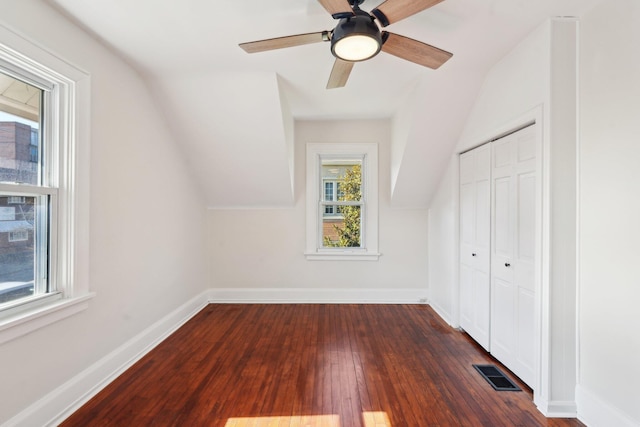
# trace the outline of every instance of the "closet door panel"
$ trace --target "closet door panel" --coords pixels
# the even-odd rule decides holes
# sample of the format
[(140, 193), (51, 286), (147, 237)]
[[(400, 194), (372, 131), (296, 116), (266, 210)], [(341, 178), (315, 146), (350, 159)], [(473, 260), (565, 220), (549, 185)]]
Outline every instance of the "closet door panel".
[(492, 309), (491, 324), (491, 353), (497, 358), (506, 364), (503, 360), (509, 360), (512, 352), (512, 349), (516, 347), (514, 324), (513, 320), (514, 316), (515, 300), (514, 289), (510, 282), (495, 278), (492, 279), (491, 296), (491, 305)]
[(533, 384), (535, 362), (534, 358), (535, 348), (535, 343), (533, 339), (535, 332), (535, 293), (526, 289), (518, 288), (517, 313), (517, 351), (516, 355), (519, 377), (528, 384)]
[(475, 222), (476, 224), (475, 213), (475, 202), (474, 187), (473, 183), (467, 183), (460, 186), (460, 261), (467, 265), (473, 265), (474, 261), (472, 254), (474, 250)]
[(492, 269), (494, 275), (502, 276), (504, 274), (508, 274), (512, 270), (504, 270), (504, 265), (511, 259), (513, 251), (512, 245), (513, 241), (512, 234), (512, 192), (511, 177), (502, 177), (494, 178), (494, 186), (493, 190), (494, 196), (493, 227)]
[(475, 318), (473, 303), (474, 298), (473, 283), (473, 273), (471, 268), (465, 264), (461, 263), (460, 266), (460, 325), (463, 329), (467, 330), (472, 327)]
[(487, 272), (476, 270), (474, 276), (473, 282), (474, 290), (473, 295), (474, 301), (479, 302), (475, 304), (474, 316), (475, 314), (474, 323), (478, 342), (483, 342), (488, 344), (490, 339), (490, 285), (491, 281), (490, 274)]
[(490, 223), (490, 214), (491, 210), (490, 199), (491, 183), (490, 179), (491, 167), (490, 147), (485, 145), (460, 155), (460, 258), (460, 325), (470, 336), (486, 349), (489, 349), (490, 309), (490, 244), (491, 240)]
[(516, 250), (513, 256), (515, 262), (513, 264), (515, 279), (515, 284), (520, 288), (525, 289), (533, 294), (535, 289), (535, 222), (536, 182), (535, 173), (529, 171), (518, 175), (516, 226), (516, 230), (515, 240)]
[(474, 250), (475, 222), (475, 194), (474, 171), (474, 158), (473, 153), (468, 152), (460, 155), (460, 185), (459, 189), (460, 211), (460, 251), (459, 255), (460, 267), (460, 324), (462, 328), (468, 331), (473, 329), (474, 320), (473, 293), (473, 279), (474, 259), (472, 255)]
[(491, 286), (492, 299), (491, 308), (491, 352), (526, 383), (534, 385), (535, 325), (535, 282), (537, 174), (536, 167), (536, 131), (534, 125), (492, 142), (492, 193)]
[(491, 209), (490, 205), (491, 195), (490, 180), (488, 178), (476, 182), (476, 215), (475, 234), (474, 238), (475, 242), (477, 267), (488, 274), (490, 265), (490, 253), (491, 235), (490, 230), (491, 222)]

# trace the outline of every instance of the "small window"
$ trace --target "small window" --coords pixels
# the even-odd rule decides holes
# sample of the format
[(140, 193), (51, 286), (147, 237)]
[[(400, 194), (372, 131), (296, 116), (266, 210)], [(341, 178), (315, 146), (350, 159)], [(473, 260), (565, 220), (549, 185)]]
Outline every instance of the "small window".
[(28, 239), (29, 234), (27, 230), (19, 230), (17, 231), (9, 232), (9, 242), (12, 242), (27, 241)]
[(309, 260), (377, 260), (379, 256), (378, 249), (378, 227), (377, 144), (332, 144), (307, 144), (307, 249), (305, 253)]
[(351, 157), (320, 156), (320, 169), (321, 179), (324, 184), (324, 198), (320, 202), (321, 210), (323, 211), (321, 240), (323, 248), (361, 248), (362, 236), (362, 217), (365, 205), (365, 201), (362, 196), (362, 168), (363, 158), (359, 156)]
[(25, 198), (24, 196), (8, 196), (7, 201), (8, 204), (24, 204), (26, 199)]

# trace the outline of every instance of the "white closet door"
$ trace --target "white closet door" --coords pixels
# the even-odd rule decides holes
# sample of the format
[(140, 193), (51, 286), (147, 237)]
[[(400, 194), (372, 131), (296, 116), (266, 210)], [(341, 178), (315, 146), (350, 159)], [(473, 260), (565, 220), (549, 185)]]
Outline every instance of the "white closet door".
[(529, 384), (534, 384), (535, 293), (534, 288), (536, 192), (536, 141), (535, 126), (531, 126), (492, 143), (492, 184), (493, 200), (491, 256), (491, 332), (490, 343), (491, 353), (524, 381)]
[(483, 347), (489, 351), (490, 311), (490, 211), (490, 176), (491, 168), (490, 145), (485, 145), (460, 155), (460, 300), (461, 314), (460, 323), (462, 328)]

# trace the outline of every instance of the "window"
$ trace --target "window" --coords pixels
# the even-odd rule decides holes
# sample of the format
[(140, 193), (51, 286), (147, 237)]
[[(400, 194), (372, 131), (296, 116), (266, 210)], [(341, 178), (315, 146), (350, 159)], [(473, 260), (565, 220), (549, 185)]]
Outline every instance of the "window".
[(8, 196), (7, 201), (8, 204), (24, 204), (25, 202), (25, 197), (23, 196)]
[(39, 132), (37, 128), (31, 128), (31, 138), (29, 150), (29, 161), (33, 163), (38, 163), (39, 159)]
[[(338, 199), (337, 191), (336, 191), (338, 184), (336, 181), (324, 181), (324, 200), (329, 201), (337, 201)], [(337, 214), (337, 206), (331, 205), (326, 205), (324, 213), (326, 215), (332, 215)]]
[(321, 211), (323, 212), (321, 242), (323, 248), (348, 248), (361, 247), (362, 239), (362, 223), (365, 201), (362, 196), (362, 156), (340, 157), (320, 155), (320, 178), (324, 184), (324, 197), (320, 201)]
[(88, 289), (88, 183), (88, 75), (0, 26), (0, 108), (0, 343), (4, 342), (87, 308), (87, 301), (92, 295)]
[(378, 249), (378, 225), (377, 144), (335, 144), (307, 144), (307, 246), (305, 254), (308, 260), (377, 260), (379, 256)]
[(11, 242), (27, 241), (28, 239), (29, 234), (27, 230), (17, 230), (19, 231), (15, 231), (9, 232), (8, 241)]
[[(28, 242), (20, 245), (0, 245), (0, 292), (1, 308), (6, 308), (32, 297), (58, 293), (54, 283), (49, 279), (50, 247), (55, 246), (56, 218), (52, 204), (56, 202), (57, 194), (56, 182), (51, 171), (54, 162), (33, 162), (30, 155), (34, 132), (48, 121), (49, 107), (45, 98), (51, 90), (50, 86), (35, 82), (33, 78), (23, 70), (11, 70), (0, 67), (0, 86), (3, 90), (0, 107), (0, 207), (10, 205), (0, 219), (0, 236), (5, 235), (0, 242)], [(17, 284), (32, 284), (30, 293), (5, 292)], [(18, 196), (6, 194), (17, 190), (27, 195)], [(30, 230), (36, 238), (28, 240)], [(12, 212), (8, 215), (9, 208)]]

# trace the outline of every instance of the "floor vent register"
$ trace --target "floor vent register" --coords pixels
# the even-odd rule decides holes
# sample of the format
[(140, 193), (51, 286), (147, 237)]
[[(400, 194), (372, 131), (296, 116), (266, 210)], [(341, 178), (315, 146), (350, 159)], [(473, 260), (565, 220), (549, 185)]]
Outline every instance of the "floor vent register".
[(478, 365), (474, 364), (473, 366), (491, 385), (495, 390), (500, 391), (522, 391), (519, 387), (501, 371), (494, 365)]

